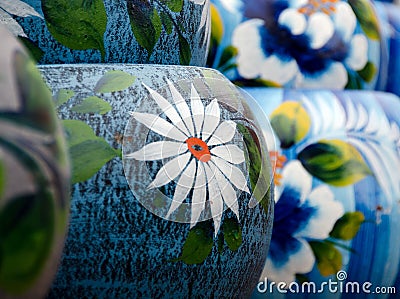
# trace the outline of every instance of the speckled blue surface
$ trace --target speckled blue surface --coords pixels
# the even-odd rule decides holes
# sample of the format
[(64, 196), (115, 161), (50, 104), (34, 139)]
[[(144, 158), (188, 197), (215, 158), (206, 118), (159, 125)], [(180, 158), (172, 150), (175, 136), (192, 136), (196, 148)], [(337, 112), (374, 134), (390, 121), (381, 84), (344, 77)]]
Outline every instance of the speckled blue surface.
[[(191, 225), (167, 221), (152, 214), (139, 203), (130, 190), (123, 172), (122, 162), (118, 157), (105, 165), (96, 175), (86, 182), (73, 186), (70, 226), (63, 257), (57, 277), (48, 298), (243, 298), (248, 297), (257, 282), (266, 258), (271, 230), (273, 207), (267, 216), (259, 204), (253, 209), (248, 208), (248, 198), (240, 198), (240, 214), (243, 237), (243, 243), (237, 252), (226, 249), (220, 255), (215, 241), (211, 255), (201, 265), (189, 265), (170, 261), (179, 256)], [(113, 107), (112, 111), (104, 115), (78, 115), (69, 111), (68, 107), (61, 109), (60, 114), (63, 119), (80, 119), (85, 121), (93, 128), (97, 135), (103, 137), (114, 147), (120, 147), (113, 136), (117, 133), (123, 132), (129, 117), (128, 111), (132, 111), (147, 97), (147, 93), (141, 85), (142, 81), (156, 90), (165, 85), (165, 77), (173, 81), (203, 77), (205, 69), (197, 68), (164, 66), (96, 65), (82, 66), (44, 66), (40, 67), (45, 79), (54, 92), (61, 88), (74, 89), (80, 97), (86, 96), (95, 83), (107, 70), (120, 69), (137, 76), (134, 85), (125, 91), (112, 93), (107, 99)], [(224, 79), (218, 72), (208, 70), (209, 74)]]

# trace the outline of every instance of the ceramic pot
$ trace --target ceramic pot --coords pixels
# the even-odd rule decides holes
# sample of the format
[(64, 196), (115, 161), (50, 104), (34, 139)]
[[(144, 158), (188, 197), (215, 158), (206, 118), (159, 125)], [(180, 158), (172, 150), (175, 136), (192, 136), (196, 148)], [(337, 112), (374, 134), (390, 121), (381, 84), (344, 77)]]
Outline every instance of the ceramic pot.
[[(398, 97), (388, 93), (365, 91), (292, 90), (258, 88), (254, 89), (248, 88), (248, 92), (257, 100), (269, 117), (277, 139), (276, 155), (280, 163), (277, 172), (274, 224), (269, 254), (258, 288), (253, 294), (254, 298), (388, 298), (400, 287), (396, 281), (400, 265), (400, 240), (397, 235), (400, 228), (399, 176), (400, 156), (399, 146), (400, 102)], [(277, 289), (277, 284), (286, 283), (286, 288)], [(377, 294), (380, 289), (385, 294)]]
[(158, 0), (154, 1), (128, 0), (117, 1), (111, 0), (77, 1), (53, 0), (33, 0), (23, 1), (17, 0), (10, 4), (1, 4), (0, 9), (8, 27), (26, 43), (35, 55), (39, 63), (49, 64), (60, 63), (97, 63), (102, 62), (113, 63), (146, 63), (195, 65), (204, 66), (207, 54), (209, 35), (209, 0)]
[(56, 272), (63, 246), (67, 225), (69, 206), (69, 167), (63, 133), (52, 105), (51, 95), (34, 63), (25, 50), (4, 27), (0, 27), (0, 37), (2, 41), (0, 48), (1, 55), (0, 60), (0, 255), (0, 298), (43, 298), (48, 290)]
[(204, 68), (173, 66), (98, 64), (97, 65), (39, 66), (43, 76), (53, 91), (68, 138), (73, 166), (72, 204), (69, 234), (59, 272), (50, 292), (50, 298), (177, 298), (221, 296), (244, 298), (250, 295), (261, 273), (267, 252), (272, 225), (273, 204), (270, 192), (271, 170), (268, 158), (268, 147), (264, 137), (269, 128), (268, 123), (260, 108), (217, 71)]
[(277, 1), (255, 0), (247, 1), (235, 0), (231, 1), (212, 0), (212, 18), (213, 26), (208, 66), (218, 69), (237, 84), (248, 86), (261, 86), (295, 88), (369, 89), (384, 89), (386, 84), (387, 56), (381, 49), (382, 40), (380, 22), (370, 1)]

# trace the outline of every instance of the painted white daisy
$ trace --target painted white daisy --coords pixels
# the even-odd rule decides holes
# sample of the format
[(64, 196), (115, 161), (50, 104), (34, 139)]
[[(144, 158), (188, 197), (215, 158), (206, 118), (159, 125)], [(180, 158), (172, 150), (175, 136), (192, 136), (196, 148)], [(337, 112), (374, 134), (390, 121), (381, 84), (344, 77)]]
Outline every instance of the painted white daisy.
[(285, 166), (282, 173), (282, 185), (277, 190), (274, 217), (274, 222), (272, 235), (268, 257), (261, 278), (268, 277), (271, 281), (280, 282), (284, 282), (288, 285), (295, 280), (295, 274), (300, 273), (307, 273), (311, 271), (315, 263), (315, 256), (307, 240), (322, 240), (328, 237), (331, 230), (338, 219), (344, 215), (344, 208), (342, 204), (334, 198), (334, 194), (328, 186), (324, 184), (313, 188), (312, 178), (298, 160), (291, 160)]
[[(344, 88), (348, 81), (347, 70), (358, 71), (364, 68), (368, 60), (368, 41), (365, 35), (356, 32), (357, 20), (353, 10), (347, 2), (338, 0), (290, 0), (289, 7), (277, 13), (276, 22), (280, 29), (270, 30), (267, 25), (269, 14), (263, 19), (254, 18), (242, 23), (235, 29), (232, 41), (234, 46), (238, 48), (238, 72), (245, 78), (250, 79), (259, 77), (282, 85), (291, 84), (296, 87), (317, 88)], [(289, 30), (290, 34), (282, 34), (283, 29)]]
[(217, 99), (213, 100), (205, 107), (192, 83), (191, 90), (190, 108), (182, 96), (172, 83), (168, 80), (168, 85), (174, 103), (171, 103), (159, 93), (144, 85), (167, 118), (166, 119), (154, 114), (134, 112), (130, 113), (136, 120), (155, 132), (167, 138), (162, 141), (149, 143), (136, 152), (127, 155), (124, 157), (144, 161), (151, 161), (172, 158), (159, 169), (154, 179), (147, 188), (153, 189), (167, 184), (174, 180), (177, 184), (173, 195), (173, 199), (166, 217), (167, 219), (186, 200), (191, 191), (191, 227), (197, 223), (201, 214), (206, 208), (207, 198), (214, 224), (215, 235), (218, 233), (225, 205), (232, 210), (239, 220), (239, 208), (237, 194), (234, 188), (249, 193), (246, 177), (237, 165), (245, 161), (244, 153), (237, 145), (230, 143), (236, 134), (236, 123), (230, 120), (221, 120), (221, 112)]

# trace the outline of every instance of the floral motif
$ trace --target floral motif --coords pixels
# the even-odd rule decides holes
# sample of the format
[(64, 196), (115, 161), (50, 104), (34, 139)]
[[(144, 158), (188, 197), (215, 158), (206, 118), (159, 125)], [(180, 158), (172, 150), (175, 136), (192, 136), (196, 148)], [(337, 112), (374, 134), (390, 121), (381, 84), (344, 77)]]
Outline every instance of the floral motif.
[(154, 179), (148, 187), (149, 189), (163, 186), (176, 179), (177, 185), (174, 193), (172, 202), (166, 217), (175, 212), (191, 192), (191, 226), (193, 227), (198, 221), (202, 212), (206, 209), (206, 201), (207, 197), (214, 224), (214, 231), (216, 236), (220, 227), (224, 204), (232, 210), (239, 220), (239, 208), (235, 188), (250, 194), (245, 176), (237, 165), (245, 161), (244, 152), (237, 146), (231, 143), (236, 131), (236, 123), (230, 120), (221, 120), (221, 112), (217, 99), (212, 100), (205, 108), (193, 84), (191, 88), (190, 107), (172, 83), (168, 81), (169, 88), (174, 102), (174, 106), (157, 92), (145, 85), (152, 97), (166, 115), (170, 122), (154, 114), (134, 112), (130, 114), (138, 121), (157, 133), (169, 139), (167, 140), (149, 143), (136, 152), (128, 154), (124, 157), (145, 161), (150, 161), (171, 158), (157, 173)]
[(269, 19), (269, 15), (251, 19), (240, 24), (233, 34), (233, 45), (238, 48), (238, 71), (241, 76), (247, 79), (259, 78), (282, 85), (292, 82), (293, 86), (312, 87), (323, 86), (333, 88), (344, 88), (348, 81), (347, 71), (359, 71), (365, 67), (368, 59), (368, 43), (365, 35), (356, 31), (357, 19), (350, 5), (346, 1), (304, 0), (289, 1), (284, 9), (274, 9), (268, 13), (276, 16), (273, 23)]
[(275, 209), (275, 216), (269, 254), (262, 277), (267, 277), (274, 281), (285, 282), (288, 284), (295, 280), (295, 274), (302, 273), (307, 273), (311, 271), (315, 262), (314, 254), (307, 240), (322, 240), (327, 238), (335, 223), (343, 214), (344, 210), (342, 204), (334, 199), (334, 195), (327, 185), (321, 185), (313, 188), (312, 183), (312, 178), (297, 160), (292, 160), (284, 168), (282, 174), (282, 185), (278, 190), (278, 194)]

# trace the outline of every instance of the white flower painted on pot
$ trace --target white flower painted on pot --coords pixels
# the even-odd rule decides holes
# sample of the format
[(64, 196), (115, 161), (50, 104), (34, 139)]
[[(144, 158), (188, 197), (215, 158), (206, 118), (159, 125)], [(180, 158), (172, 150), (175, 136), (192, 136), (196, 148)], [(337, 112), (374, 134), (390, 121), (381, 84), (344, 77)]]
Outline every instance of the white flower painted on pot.
[[(305, 87), (344, 88), (348, 81), (348, 71), (358, 71), (364, 68), (368, 60), (368, 41), (364, 34), (356, 33), (357, 19), (351, 7), (347, 2), (338, 0), (292, 0), (288, 2), (288, 7), (282, 10), (276, 10), (274, 14), (270, 11), (265, 13), (265, 17), (254, 18), (240, 24), (235, 30), (233, 36), (233, 45), (238, 48), (238, 71), (241, 76), (247, 79), (259, 78), (282, 85), (290, 84), (296, 87)], [(277, 16), (274, 21), (270, 21), (271, 15)]]
[(301, 273), (307, 273), (311, 271), (315, 263), (315, 256), (307, 240), (322, 240), (327, 238), (335, 223), (344, 213), (344, 209), (341, 203), (334, 199), (334, 195), (327, 185), (321, 185), (313, 188), (312, 183), (312, 178), (298, 160), (292, 160), (283, 168), (281, 185), (277, 190), (274, 218), (274, 223), (268, 258), (264, 269), (260, 279), (267, 277), (269, 280), (277, 282), (285, 282), (289, 284), (295, 280), (295, 275)]
[(20, 36), (27, 37), (23, 29), (13, 17), (13, 15), (21, 17), (35, 16), (36, 17), (43, 18), (34, 8), (24, 2), (20, 0), (0, 0), (0, 24), (5, 25), (10, 32), (16, 36)]
[(168, 85), (174, 102), (173, 105), (157, 92), (145, 85), (152, 97), (162, 110), (168, 120), (154, 114), (134, 112), (130, 113), (134, 118), (154, 132), (167, 138), (165, 140), (149, 143), (136, 152), (128, 154), (124, 158), (132, 158), (142, 161), (151, 161), (172, 158), (159, 169), (154, 179), (147, 189), (157, 188), (175, 180), (177, 184), (173, 195), (173, 199), (166, 217), (167, 219), (186, 199), (191, 193), (191, 215), (190, 222), (192, 228), (198, 221), (201, 214), (206, 208), (206, 201), (207, 197), (214, 224), (215, 235), (218, 233), (225, 205), (231, 209), (239, 220), (239, 208), (236, 189), (249, 193), (246, 177), (237, 165), (245, 161), (244, 152), (236, 145), (231, 143), (236, 133), (236, 123), (230, 120), (221, 120), (221, 112), (217, 99), (212, 100), (206, 107), (192, 84), (191, 89), (190, 107), (182, 96), (172, 83), (168, 80)]

